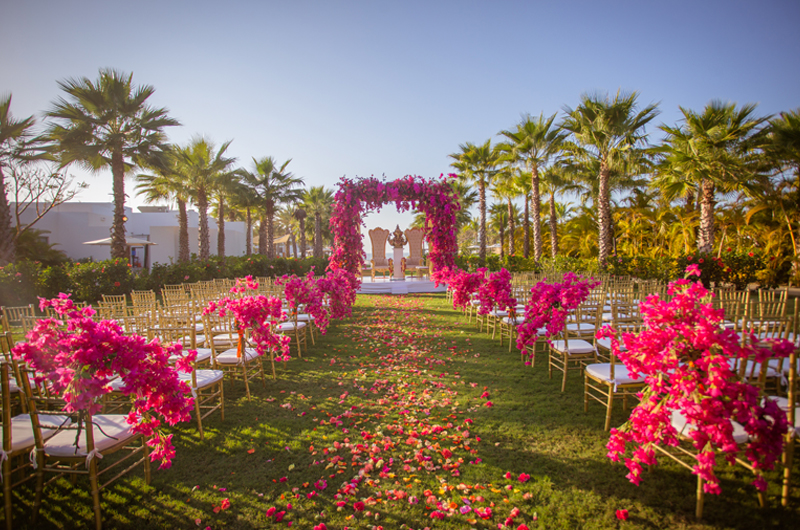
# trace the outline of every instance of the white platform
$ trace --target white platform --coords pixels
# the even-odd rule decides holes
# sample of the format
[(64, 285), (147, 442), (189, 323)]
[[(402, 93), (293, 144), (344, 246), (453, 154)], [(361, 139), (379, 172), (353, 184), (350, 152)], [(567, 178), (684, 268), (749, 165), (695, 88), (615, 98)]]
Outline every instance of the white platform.
[(363, 276), (361, 287), (357, 292), (360, 294), (398, 294), (423, 293), (446, 292), (446, 285), (441, 284), (436, 288), (434, 282), (427, 279), (422, 279), (408, 278), (403, 281), (397, 281), (386, 278), (376, 277), (374, 283), (370, 276)]

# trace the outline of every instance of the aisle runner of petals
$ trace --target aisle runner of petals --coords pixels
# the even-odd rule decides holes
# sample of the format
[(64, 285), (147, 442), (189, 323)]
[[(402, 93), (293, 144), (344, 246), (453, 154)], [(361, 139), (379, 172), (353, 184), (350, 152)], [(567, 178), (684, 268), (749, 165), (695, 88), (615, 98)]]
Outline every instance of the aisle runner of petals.
[[(535, 526), (536, 514), (528, 509), (532, 495), (525, 489), (531, 476), (519, 470), (498, 473), (493, 482), (472, 483), (461, 480), (466, 466), (481, 466), (481, 439), (469, 431), (474, 423), (470, 414), (481, 408), (492, 408), (491, 390), (463, 380), (456, 372), (448, 372), (449, 367), (479, 354), (469, 351), (458, 351), (454, 343), (446, 341), (417, 298), (380, 297), (380, 306), (369, 312), (363, 320), (345, 328), (346, 340), (353, 346), (328, 363), (355, 363), (355, 380), (340, 374), (338, 380), (324, 381), (320, 384), (341, 386), (339, 398), (315, 403), (312, 397), (299, 396), (280, 405), (297, 413), (299, 422), (310, 421), (321, 431), (329, 432), (324, 447), (311, 445), (308, 450), (315, 459), (310, 467), (320, 466), (319, 479), (303, 483), (291, 477), (295, 466), (287, 457), (288, 474), (275, 481), (277, 503), (265, 507), (265, 515), (270, 522), (291, 526), (296, 512), (315, 521), (314, 530), (339, 528), (406, 529), (440, 528), (446, 519), (452, 528), (493, 528), (523, 530)], [(226, 498), (214, 511), (231, 508)], [(493, 470), (468, 475), (490, 476)], [(404, 514), (403, 523), (398, 520), (398, 513)]]

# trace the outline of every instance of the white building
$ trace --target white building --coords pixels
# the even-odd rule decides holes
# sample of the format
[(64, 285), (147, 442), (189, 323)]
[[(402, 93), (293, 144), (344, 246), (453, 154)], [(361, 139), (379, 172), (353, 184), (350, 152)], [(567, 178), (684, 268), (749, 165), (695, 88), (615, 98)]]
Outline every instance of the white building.
[[(96, 261), (110, 259), (110, 245), (84, 245), (85, 242), (109, 238), (113, 216), (113, 203), (67, 202), (56, 207), (33, 226), (37, 229), (50, 232), (43, 234), (50, 244), (55, 244), (57, 250), (63, 251), (74, 260), (90, 258)], [(131, 247), (133, 258), (140, 265), (149, 266), (155, 263), (169, 263), (177, 261), (179, 246), (178, 210), (171, 210), (166, 206), (140, 206), (135, 213), (131, 207), (125, 207), (127, 236), (152, 241), (154, 245)], [(246, 254), (246, 223), (225, 221), (225, 255), (237, 256)], [(198, 212), (188, 210), (188, 225), (190, 253), (199, 253), (198, 233)], [(210, 246), (211, 254), (216, 254), (218, 227), (216, 219), (209, 217)], [(22, 215), (21, 223), (32, 221), (33, 215)]]

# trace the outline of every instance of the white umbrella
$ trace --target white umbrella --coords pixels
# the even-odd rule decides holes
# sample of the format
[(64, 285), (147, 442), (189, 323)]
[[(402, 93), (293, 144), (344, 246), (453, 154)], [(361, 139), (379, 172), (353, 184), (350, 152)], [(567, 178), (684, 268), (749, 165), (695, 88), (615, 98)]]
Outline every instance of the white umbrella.
[[(157, 243), (142, 239), (131, 237), (126, 237), (126, 246), (137, 246), (152, 245), (156, 245)], [(112, 238), (108, 238), (86, 242), (82, 243), (85, 245), (111, 245)]]

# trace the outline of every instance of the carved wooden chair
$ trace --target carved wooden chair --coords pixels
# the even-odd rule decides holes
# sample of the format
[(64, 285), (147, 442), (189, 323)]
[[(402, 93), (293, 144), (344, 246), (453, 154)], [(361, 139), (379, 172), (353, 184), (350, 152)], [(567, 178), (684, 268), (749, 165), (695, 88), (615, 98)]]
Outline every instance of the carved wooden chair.
[(371, 276), (373, 283), (375, 278), (375, 273), (381, 273), (382, 276), (387, 274), (391, 277), (393, 270), (393, 260), (386, 257), (386, 243), (390, 233), (388, 229), (376, 228), (369, 231), (369, 234), (372, 245)]
[(405, 259), (405, 270), (414, 272), (416, 276), (420, 277), (429, 275), (429, 268), (426, 264), (422, 254), (422, 250), (424, 239), (424, 233), (422, 229), (418, 228), (404, 230), (404, 234), (408, 242), (410, 255)]

